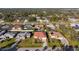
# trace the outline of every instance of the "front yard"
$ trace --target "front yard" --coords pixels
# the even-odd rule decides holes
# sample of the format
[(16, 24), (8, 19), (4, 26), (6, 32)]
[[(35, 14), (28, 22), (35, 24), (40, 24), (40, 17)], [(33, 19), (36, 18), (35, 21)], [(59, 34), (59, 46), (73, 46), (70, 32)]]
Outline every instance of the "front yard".
[(33, 37), (31, 38), (26, 38), (26, 39), (21, 41), (18, 45), (18, 48), (33, 48), (38, 47), (42, 47), (42, 43), (36, 43), (34, 42), (34, 38)]
[(54, 45), (58, 47), (62, 46), (61, 40), (60, 42), (58, 39), (54, 39), (53, 41), (49, 42), (48, 43), (48, 47), (53, 47)]

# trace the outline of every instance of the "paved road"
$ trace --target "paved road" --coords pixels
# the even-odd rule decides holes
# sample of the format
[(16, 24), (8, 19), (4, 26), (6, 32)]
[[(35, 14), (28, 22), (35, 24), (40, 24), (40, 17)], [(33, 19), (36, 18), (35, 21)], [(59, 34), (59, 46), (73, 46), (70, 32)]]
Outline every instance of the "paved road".
[(20, 48), (16, 51), (23, 51), (28, 50), (33, 51), (37, 49), (41, 50), (42, 52), (43, 48)]
[[(20, 48), (16, 51), (28, 51), (26, 50), (33, 51), (37, 51), (35, 50), (39, 49), (39, 51), (43, 51), (44, 48)], [(46, 51), (62, 51), (61, 47), (56, 47), (58, 48), (53, 49), (50, 47), (45, 50)]]

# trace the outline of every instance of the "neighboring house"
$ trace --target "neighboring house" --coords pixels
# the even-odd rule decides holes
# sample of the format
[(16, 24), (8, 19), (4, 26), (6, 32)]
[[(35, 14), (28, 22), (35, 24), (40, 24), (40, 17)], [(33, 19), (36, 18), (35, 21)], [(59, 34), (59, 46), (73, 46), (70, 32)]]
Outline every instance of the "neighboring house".
[(73, 18), (68, 18), (71, 22), (75, 22), (79, 20), (78, 18), (71, 17)]
[(30, 32), (34, 31), (34, 30), (31, 24), (26, 24), (21, 27), (24, 28), (20, 31), (25, 31)]
[(53, 31), (53, 33), (52, 31), (49, 35), (51, 39), (59, 39), (62, 43), (63, 44), (68, 45), (69, 44), (67, 40), (61, 33)]
[(54, 32), (56, 31), (52, 32), (49, 34), (51, 38), (53, 38), (58, 39), (62, 37), (62, 35), (58, 32)]
[(34, 38), (43, 42), (45, 42), (47, 38), (46, 35), (46, 33), (44, 32), (34, 32)]
[(76, 29), (79, 29), (79, 24), (73, 23), (71, 24), (70, 25), (70, 26)]
[(21, 25), (21, 21), (19, 20), (17, 20), (13, 22), (14, 26), (13, 26), (11, 31), (17, 31), (22, 30)]
[(2, 19), (0, 19), (0, 24), (3, 24), (4, 22), (4, 20)]
[(7, 30), (11, 27), (8, 25), (4, 25), (0, 28), (3, 30)]
[(44, 21), (43, 19), (43, 22), (48, 23), (49, 23), (49, 21), (46, 17)]
[(25, 34), (27, 33), (23, 32), (20, 32), (22, 33), (18, 33), (16, 37), (16, 41), (24, 40), (25, 38)]
[(0, 31), (0, 35), (2, 35), (6, 33), (6, 30), (2, 30), (4, 31)]
[(21, 27), (17, 25), (16, 25), (11, 29), (15, 31), (15, 30), (19, 31), (17, 30), (21, 30)]
[(28, 19), (25, 19), (23, 23), (24, 24), (26, 24), (28, 21)]
[(32, 17), (36, 17), (36, 14), (31, 14)]
[(42, 20), (40, 17), (35, 18), (37, 19), (37, 22), (44, 23), (42, 22), (46, 23), (49, 23), (49, 20), (45, 17), (44, 16)]
[(38, 20), (37, 18), (37, 22), (38, 22), (42, 23), (43, 21), (43, 20), (39, 18)]
[(10, 32), (8, 32), (4, 34), (5, 37), (14, 38), (15, 34)]
[(28, 38), (32, 37), (31, 36), (31, 33), (29, 32), (27, 32), (25, 36)]
[(55, 26), (52, 24), (47, 24), (46, 26), (53, 30), (55, 30)]
[(32, 26), (29, 24), (25, 24), (23, 27), (23, 29), (32, 29)]
[(0, 41), (2, 41), (6, 39), (7, 38), (3, 35), (1, 36), (0, 37)]
[(36, 19), (40, 19), (39, 15), (38, 17), (37, 15)]
[(35, 24), (34, 28), (38, 30), (36, 31), (42, 31), (44, 27), (44, 25), (42, 24)]

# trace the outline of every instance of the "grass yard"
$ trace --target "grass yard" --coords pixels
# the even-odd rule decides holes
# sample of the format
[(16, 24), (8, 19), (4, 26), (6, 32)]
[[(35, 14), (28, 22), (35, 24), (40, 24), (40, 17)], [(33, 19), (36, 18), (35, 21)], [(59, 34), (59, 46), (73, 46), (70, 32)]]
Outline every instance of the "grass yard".
[(79, 41), (75, 40), (72, 40), (68, 43), (73, 46), (74, 46), (78, 45), (79, 47)]
[(14, 42), (15, 44), (15, 39), (13, 38), (11, 39), (6, 39), (5, 41), (1, 42), (0, 43), (0, 47), (5, 48), (3, 47), (7, 48), (5, 47), (10, 47), (10, 44), (11, 46)]
[(31, 48), (38, 47), (42, 47), (42, 43), (35, 43), (33, 38), (28, 38), (26, 39), (21, 41), (18, 45), (19, 48)]
[(55, 45), (58, 47), (62, 46), (62, 43), (58, 40), (56, 39), (51, 42), (48, 42), (48, 46), (51, 47), (53, 47)]

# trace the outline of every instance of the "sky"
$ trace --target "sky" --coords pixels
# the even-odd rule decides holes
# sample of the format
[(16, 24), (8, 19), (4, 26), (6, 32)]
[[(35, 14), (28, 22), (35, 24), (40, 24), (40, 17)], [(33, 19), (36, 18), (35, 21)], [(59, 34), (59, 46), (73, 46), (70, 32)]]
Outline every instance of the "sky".
[(78, 3), (79, 4), (78, 0), (0, 0), (0, 8), (78, 8), (79, 7)]

